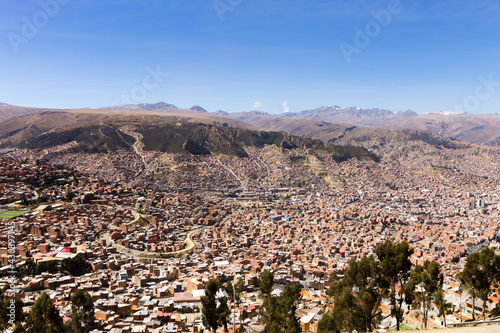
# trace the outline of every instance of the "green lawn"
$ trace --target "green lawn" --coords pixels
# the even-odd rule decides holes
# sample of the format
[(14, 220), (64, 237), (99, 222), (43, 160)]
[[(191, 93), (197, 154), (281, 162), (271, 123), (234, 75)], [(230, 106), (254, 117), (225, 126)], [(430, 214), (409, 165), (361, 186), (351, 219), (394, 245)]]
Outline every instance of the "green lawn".
[(24, 211), (7, 211), (0, 214), (0, 218), (6, 219), (10, 219), (15, 217), (20, 216), (24, 214)]
[(404, 324), (400, 326), (400, 330), (416, 330), (416, 329), (405, 324)]

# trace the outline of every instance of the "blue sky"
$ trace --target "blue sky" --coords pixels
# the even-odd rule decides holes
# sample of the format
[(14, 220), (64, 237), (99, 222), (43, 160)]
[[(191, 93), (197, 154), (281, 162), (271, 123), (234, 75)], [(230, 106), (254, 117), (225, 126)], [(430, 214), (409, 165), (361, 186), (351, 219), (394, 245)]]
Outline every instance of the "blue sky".
[[(472, 1), (468, 0), (285, 0), (60, 0), (22, 1), (0, 0), (0, 102), (18, 105), (62, 108), (79, 107), (99, 107), (114, 104), (166, 101), (184, 109), (198, 104), (211, 112), (220, 109), (232, 112), (248, 111), (257, 106), (260, 111), (282, 113), (285, 104), (292, 112), (326, 105), (411, 109), (419, 113), (455, 109), (461, 105), (473, 113), (500, 112), (500, 68), (500, 2), (493, 0)], [(346, 58), (340, 45), (356, 47), (357, 51)], [(382, 25), (373, 17), (374, 13), (389, 13)], [(359, 31), (367, 35), (361, 44), (355, 38)], [(155, 79), (150, 71), (162, 72)], [(483, 81), (494, 81), (485, 88)]]

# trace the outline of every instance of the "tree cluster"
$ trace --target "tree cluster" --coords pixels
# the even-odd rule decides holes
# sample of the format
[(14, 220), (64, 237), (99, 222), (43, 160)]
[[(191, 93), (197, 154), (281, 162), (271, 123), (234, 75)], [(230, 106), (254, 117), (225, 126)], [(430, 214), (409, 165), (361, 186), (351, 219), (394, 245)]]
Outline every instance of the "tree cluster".
[(217, 297), (218, 291), (221, 290), (222, 284), (221, 279), (210, 279), (207, 283), (205, 289), (205, 296), (201, 297), (202, 305), (202, 318), (204, 326), (210, 329), (215, 333), (220, 326), (224, 327), (225, 332), (228, 332), (228, 321), (231, 313), (227, 303), (228, 299), (227, 297)]
[(296, 315), (296, 312), (301, 299), (301, 285), (298, 283), (290, 283), (286, 285), (279, 296), (272, 295), (272, 290), (274, 283), (274, 274), (268, 270), (264, 270), (259, 279), (259, 288), (264, 301), (261, 310), (261, 315), (265, 326), (264, 333), (298, 333), (302, 332), (300, 323)]
[[(496, 255), (494, 250), (490, 248), (483, 248), (481, 251), (470, 254), (467, 258), (463, 271), (457, 276), (464, 290), (467, 290), (472, 300), (472, 307), (475, 308), (477, 299), (482, 300), (482, 315), (485, 319), (486, 304), (490, 302), (490, 290), (492, 286), (498, 287), (498, 283), (500, 279), (500, 256)], [(473, 320), (475, 320), (475, 311), (473, 311)]]
[(56, 333), (64, 332), (77, 333), (84, 333), (88, 332), (94, 328), (94, 323), (95, 319), (93, 302), (90, 293), (77, 290), (71, 295), (71, 303), (72, 315), (71, 320), (64, 324), (59, 312), (46, 292), (42, 293), (37, 299), (35, 303), (32, 307), (29, 315), (25, 323), (19, 325), (19, 332), (37, 333), (41, 332)]
[(28, 261), (23, 265), (19, 267), (16, 273), (16, 277), (21, 278), (28, 276), (38, 275), (42, 273), (47, 272), (54, 274), (59, 272), (65, 274), (70, 274), (75, 276), (79, 276), (89, 272), (90, 266), (81, 253), (73, 258), (67, 258), (61, 261), (51, 261), (41, 262), (36, 264), (32, 261)]
[[(453, 305), (447, 302), (442, 288), (444, 277), (439, 264), (435, 261), (426, 261), (421, 265), (413, 266), (410, 260), (413, 250), (407, 242), (394, 243), (389, 239), (375, 249), (376, 256), (364, 257), (357, 261), (351, 260), (341, 279), (334, 273), (330, 277), (327, 295), (334, 298), (334, 307), (332, 311), (324, 315), (318, 324), (318, 332), (322, 333), (347, 331), (370, 332), (376, 329), (382, 318), (380, 306), (383, 299), (389, 299), (391, 314), (396, 320), (396, 329), (399, 330), (406, 310), (411, 309), (420, 310), (422, 317), (422, 328), (427, 328), (430, 308), (434, 305), (446, 326), (446, 315)], [(468, 256), (464, 269), (457, 277), (461, 283), (461, 287), (469, 293), (474, 307), (477, 298), (483, 301), (482, 313), (484, 319), (486, 303), (490, 301), (490, 295), (492, 287), (497, 287), (500, 280), (500, 258), (491, 248), (484, 248)], [(475, 315), (473, 311), (473, 320)]]
[[(335, 298), (335, 304), (333, 312), (322, 321), (321, 325), (321, 331), (327, 331), (340, 332), (344, 330), (352, 331), (365, 332), (371, 331), (382, 319), (381, 312), (379, 307), (383, 296), (380, 287), (384, 282), (378, 264), (373, 256), (369, 256), (357, 261), (352, 260), (344, 275), (343, 279), (339, 280), (337, 275), (333, 274), (330, 278), (330, 286), (326, 294)], [(331, 328), (325, 330), (325, 326)]]
[(19, 332), (23, 332), (22, 324), (25, 318), (24, 314), (22, 310), (24, 303), (20, 298), (16, 297), (11, 298), (7, 297), (6, 293), (9, 287), (5, 286), (0, 292), (0, 331), (2, 332), (9, 328), (15, 328), (12, 330), (16, 333)]

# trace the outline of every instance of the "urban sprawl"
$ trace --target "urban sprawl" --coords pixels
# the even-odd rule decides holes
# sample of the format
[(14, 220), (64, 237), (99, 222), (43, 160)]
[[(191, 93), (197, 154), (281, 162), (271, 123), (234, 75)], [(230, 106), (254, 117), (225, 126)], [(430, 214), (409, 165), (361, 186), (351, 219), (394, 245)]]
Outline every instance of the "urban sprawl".
[[(339, 328), (325, 327), (328, 317), (346, 331), (353, 327), (357, 330), (390, 331), (404, 325), (407, 329), (438, 328), (474, 319), (483, 320), (496, 311), (500, 294), (492, 283), (485, 297), (461, 275), (468, 257), (488, 248), (497, 251), (500, 219), (500, 148), (461, 156), (456, 151), (444, 149), (435, 165), (423, 159), (375, 162), (352, 159), (338, 163), (325, 153), (295, 161), (275, 146), (247, 149), (248, 157), (178, 155), (154, 152), (95, 154), (65, 154), (66, 145), (45, 152), (44, 159), (22, 149), (2, 149), (0, 160), (0, 270), (3, 307), (19, 304), (13, 320), (3, 318), (3, 329), (28, 329), (34, 308), (44, 306), (38, 300), (47, 298), (64, 326), (75, 321), (76, 296), (90, 297), (94, 316), (83, 332), (207, 332), (216, 329), (220, 332), (333, 332)], [(359, 327), (347, 320), (339, 325), (334, 312), (341, 307), (341, 278), (351, 274), (353, 262), (372, 257), (380, 268), (382, 259), (377, 253), (384, 244), (402, 245), (409, 244), (408, 259), (412, 267), (402, 274), (407, 280), (417, 276), (417, 266), (428, 267), (428, 262), (437, 262), (439, 269), (437, 289), (442, 290), (443, 303), (434, 296), (425, 299), (425, 281), (419, 280), (408, 291), (400, 281), (386, 287), (397, 291), (393, 300), (390, 292), (379, 297), (370, 313), (376, 315), (375, 325)], [(397, 320), (393, 303), (414, 293), (413, 303), (402, 302), (402, 318)], [(293, 304), (281, 318), (278, 314), (279, 307), (292, 292)], [(365, 286), (347, 285), (354, 300)], [(367, 278), (367, 284), (374, 284), (384, 271), (380, 269)], [(216, 319), (210, 321), (209, 304), (214, 296)], [(274, 317), (286, 326), (271, 325)]]

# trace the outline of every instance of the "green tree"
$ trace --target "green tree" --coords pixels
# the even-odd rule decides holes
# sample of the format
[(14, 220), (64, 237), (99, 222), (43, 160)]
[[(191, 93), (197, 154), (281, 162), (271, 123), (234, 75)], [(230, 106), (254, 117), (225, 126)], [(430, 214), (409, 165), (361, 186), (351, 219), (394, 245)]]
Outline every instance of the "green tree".
[(299, 283), (288, 283), (284, 288), (279, 297), (267, 297), (264, 301), (263, 309), (261, 313), (264, 320), (266, 333), (292, 332), (301, 333), (301, 327), (296, 317), (296, 311), (301, 299), (300, 290), (301, 292), (301, 287)]
[(74, 192), (67, 192), (66, 197), (65, 195), (65, 200), (69, 202), (73, 200), (74, 197), (75, 199), (76, 195)]
[(19, 297), (9, 298), (2, 296), (0, 306), (0, 331), (2, 332), (11, 326), (15, 326), (15, 330), (23, 329), (21, 325), (24, 320), (24, 314), (22, 309), (24, 305), (23, 301)]
[(438, 315), (442, 317), (443, 319), (444, 326), (447, 327), (446, 319), (446, 315), (449, 309), (451, 309), (453, 305), (451, 303), (447, 302), (444, 296), (444, 293), (442, 289), (440, 289), (435, 293), (434, 300), (434, 301), (438, 309)]
[(277, 309), (278, 297), (274, 296), (264, 298), (262, 306), (259, 311), (262, 318), (263, 323), (265, 326), (265, 333), (276, 332), (280, 331), (282, 326), (278, 323), (277, 314), (278, 314)]
[[(479, 256), (477, 252), (471, 254), (467, 257), (465, 265), (463, 270), (457, 276), (457, 277), (461, 284), (461, 288), (468, 291), (469, 294), (472, 301), (472, 319), (475, 320), (475, 316), (476, 300), (478, 297), (478, 293), (484, 283), (484, 277), (478, 269), (479, 263)], [(478, 280), (479, 276), (483, 281)]]
[(224, 327), (224, 331), (227, 333), (228, 331), (228, 320), (231, 314), (231, 312), (227, 304), (227, 297), (223, 297), (218, 300), (219, 304), (217, 308), (217, 315), (219, 323)]
[(320, 333), (341, 333), (342, 331), (341, 327), (339, 327), (338, 323), (338, 319), (334, 317), (333, 313), (327, 312), (322, 316), (318, 323), (318, 327), (317, 332)]
[(217, 329), (220, 325), (218, 312), (217, 309), (217, 304), (216, 295), (219, 288), (219, 281), (216, 279), (210, 279), (207, 283), (205, 289), (205, 296), (201, 297), (202, 305), (202, 317), (203, 323), (206, 327), (211, 329), (215, 333)]
[(89, 332), (92, 328), (95, 320), (94, 307), (92, 299), (89, 293), (81, 290), (76, 290), (71, 297), (71, 307), (72, 309), (71, 326), (74, 332), (80, 332), (78, 333)]
[(59, 262), (57, 261), (47, 261), (45, 262), (40, 262), (36, 267), (36, 275), (38, 275), (44, 272), (55, 273), (57, 273), (59, 270)]
[(73, 258), (69, 258), (65, 259), (61, 262), (60, 271), (63, 273), (69, 273), (69, 274), (78, 276), (83, 274), (88, 271), (89, 266), (88, 262), (87, 262), (82, 254), (78, 254)]
[(229, 280), (226, 285), (226, 292), (228, 293), (228, 297), (230, 301), (234, 301), (235, 292), (235, 288), (234, 288), (232, 283)]
[(22, 278), (28, 276), (34, 276), (36, 273), (37, 266), (33, 261), (29, 260), (27, 260), (24, 265), (23, 265), (19, 267), (18, 268), (16, 275), (18, 278)]
[(44, 292), (38, 298), (32, 308), (29, 317), (27, 321), (27, 328), (26, 332), (31, 333), (38, 333), (42, 332), (49, 333), (58, 333), (62, 331), (63, 327), (62, 319), (58, 311), (53, 304), (48, 294)]
[[(377, 246), (376, 253), (379, 260), (380, 273), (383, 281), (381, 287), (386, 293), (390, 300), (391, 308), (391, 314), (395, 317), (397, 330), (399, 330), (404, 314), (403, 302), (409, 305), (413, 302), (412, 298), (413, 290), (411, 290), (410, 275), (410, 270), (412, 266), (410, 258), (414, 251), (406, 241), (394, 244), (391, 240), (387, 239), (384, 243)], [(399, 285), (399, 291), (397, 287)]]
[(264, 270), (260, 275), (258, 282), (259, 287), (260, 291), (265, 297), (269, 298), (271, 294), (273, 286), (274, 286), (274, 274), (270, 271), (268, 270)]
[(82, 202), (83, 204), (87, 204), (91, 202), (93, 200), (95, 200), (95, 196), (93, 194), (89, 193), (87, 194), (85, 194), (83, 199)]
[(435, 293), (442, 288), (443, 282), (443, 275), (440, 270), (440, 265), (435, 261), (426, 260), (423, 266), (417, 265), (411, 273), (411, 277), (413, 284), (417, 288), (414, 291), (415, 298), (418, 302), (417, 303), (422, 311), (423, 317), (423, 327), (427, 328), (427, 324), (428, 312), (432, 304)]
[(302, 332), (302, 328), (299, 321), (296, 316), (294, 311), (294, 314), (291, 316), (290, 317), (287, 322), (286, 333), (300, 333)]
[[(359, 261), (351, 260), (342, 280), (338, 281), (334, 275), (331, 280), (331, 284), (326, 294), (335, 298), (334, 308), (336, 308), (335, 312), (343, 315), (347, 329), (355, 329), (358, 331), (369, 332), (373, 330), (382, 319), (380, 307), (382, 296), (380, 288), (381, 278), (378, 264), (373, 256), (361, 258)], [(354, 289), (355, 293), (351, 293)]]
[(359, 308), (357, 305), (356, 298), (353, 294), (352, 291), (345, 288), (342, 288), (335, 296), (335, 304), (334, 308), (332, 312), (334, 318), (339, 318), (338, 324), (342, 331), (352, 332), (355, 331), (363, 331), (363, 327), (362, 323), (360, 319), (361, 315), (359, 312)]
[(235, 300), (238, 307), (240, 306), (241, 302), (241, 293), (244, 289), (244, 280), (241, 278), (240, 277), (237, 281), (236, 285), (234, 286), (235, 296)]
[(498, 283), (500, 272), (500, 257), (496, 255), (493, 249), (489, 248), (483, 248), (481, 251), (470, 254), (467, 258), (463, 271), (458, 274), (457, 277), (464, 289), (469, 290), (472, 301), (473, 313), (473, 320), (475, 320), (476, 299), (480, 299), (483, 301), (482, 312), (483, 319), (484, 317), (485, 319), (487, 302), (490, 302), (489, 295), (491, 287)]
[(296, 317), (296, 312), (301, 299), (301, 285), (297, 282), (293, 283), (289, 283), (284, 287), (283, 291), (278, 299), (278, 316), (281, 320), (282, 326), (286, 333), (291, 330), (295, 333), (301, 333), (301, 327)]
[(479, 269), (483, 271), (486, 276), (486, 282), (485, 287), (482, 291), (479, 296), (483, 303), (483, 309), (482, 314), (484, 320), (486, 316), (486, 304), (492, 302), (490, 299), (490, 292), (493, 287), (497, 288), (500, 277), (500, 256), (495, 254), (495, 251), (491, 248), (487, 247), (482, 249), (479, 253), (479, 262), (480, 264)]
[(266, 326), (264, 332), (267, 333), (281, 333), (282, 331), (282, 329), (279, 323), (277, 322), (272, 322), (271, 324), (267, 325)]

